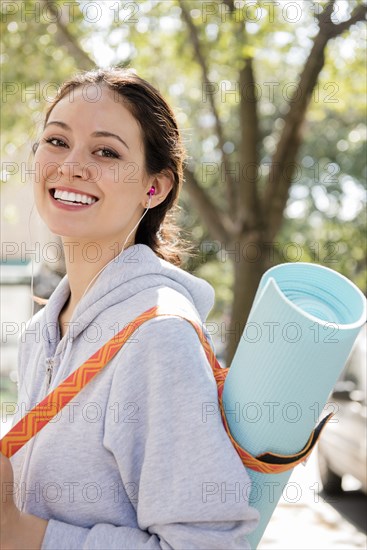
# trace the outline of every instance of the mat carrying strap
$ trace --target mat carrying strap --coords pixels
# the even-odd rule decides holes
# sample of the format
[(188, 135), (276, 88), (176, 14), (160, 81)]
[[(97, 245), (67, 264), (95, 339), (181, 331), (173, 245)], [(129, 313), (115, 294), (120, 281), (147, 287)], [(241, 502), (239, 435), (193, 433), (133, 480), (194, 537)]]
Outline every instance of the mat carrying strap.
[(170, 316), (179, 317), (191, 323), (197, 333), (213, 372), (218, 388), (218, 396), (223, 424), (229, 436), (245, 467), (264, 473), (280, 473), (292, 469), (309, 456), (317, 441), (322, 429), (331, 417), (332, 413), (325, 417), (313, 431), (304, 447), (298, 453), (286, 456), (269, 452), (254, 457), (240, 446), (231, 434), (224, 413), (222, 401), (222, 396), (224, 384), (229, 368), (222, 368), (219, 364), (213, 351), (199, 324), (185, 315), (163, 311), (159, 306), (154, 306), (140, 315), (106, 343), (20, 420), (10, 430), (0, 441), (0, 451), (9, 458), (13, 455), (45, 426), (105, 367), (138, 328), (145, 322), (159, 316)]

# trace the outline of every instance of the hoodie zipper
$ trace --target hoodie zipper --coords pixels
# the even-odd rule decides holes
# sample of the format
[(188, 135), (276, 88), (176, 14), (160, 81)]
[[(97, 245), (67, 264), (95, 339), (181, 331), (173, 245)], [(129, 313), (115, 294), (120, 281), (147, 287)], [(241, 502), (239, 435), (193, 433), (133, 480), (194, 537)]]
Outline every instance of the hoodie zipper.
[(51, 357), (46, 359), (47, 363), (46, 376), (47, 376), (46, 385), (46, 390), (45, 397), (47, 394), (47, 392), (50, 386), (52, 378), (54, 365), (55, 363), (55, 359)]
[[(47, 395), (51, 383), (55, 361), (55, 357), (46, 358), (46, 365), (47, 363), (46, 374), (45, 387), (44, 394), (41, 400)], [(20, 486), (22, 489), (23, 476), (23, 472), (26, 472), (29, 464), (32, 451), (35, 443), (36, 435), (32, 438), (21, 468), (20, 479)], [(25, 505), (25, 500), (22, 499), (22, 491), (21, 489), (19, 499), (18, 506), (22, 513)]]

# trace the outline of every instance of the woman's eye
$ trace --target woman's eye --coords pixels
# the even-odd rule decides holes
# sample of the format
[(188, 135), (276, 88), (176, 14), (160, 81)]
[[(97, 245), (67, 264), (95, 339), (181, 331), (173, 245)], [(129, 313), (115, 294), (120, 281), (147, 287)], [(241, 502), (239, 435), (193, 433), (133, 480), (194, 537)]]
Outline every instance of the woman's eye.
[(58, 138), (51, 137), (49, 138), (45, 138), (45, 142), (57, 147), (66, 147), (66, 143), (62, 140)]
[(118, 158), (121, 156), (114, 151), (110, 149), (106, 148), (102, 148), (97, 151), (97, 154), (100, 156), (110, 158)]
[[(120, 158), (120, 155), (111, 149), (107, 148), (102, 148), (98, 150), (97, 149), (96, 154), (99, 156), (109, 158)], [(44, 139), (45, 142), (50, 144), (54, 146), (55, 147), (67, 147), (67, 144), (62, 140), (58, 138), (54, 137), (50, 137)]]

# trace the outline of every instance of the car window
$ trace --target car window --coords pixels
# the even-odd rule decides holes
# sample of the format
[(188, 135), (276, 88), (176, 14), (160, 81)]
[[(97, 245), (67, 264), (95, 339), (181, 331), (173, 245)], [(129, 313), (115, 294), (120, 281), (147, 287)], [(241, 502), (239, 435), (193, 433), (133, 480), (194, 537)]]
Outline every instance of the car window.
[(356, 385), (356, 389), (366, 391), (366, 343), (367, 331), (365, 325), (358, 336), (352, 351), (349, 357), (345, 368), (341, 377), (343, 381), (348, 381), (352, 382)]

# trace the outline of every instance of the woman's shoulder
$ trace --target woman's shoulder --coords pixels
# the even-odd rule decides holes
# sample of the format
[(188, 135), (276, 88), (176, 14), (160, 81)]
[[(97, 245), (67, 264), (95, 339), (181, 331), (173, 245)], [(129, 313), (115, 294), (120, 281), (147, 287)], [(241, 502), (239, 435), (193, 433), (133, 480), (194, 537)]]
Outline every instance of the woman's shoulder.
[(212, 345), (204, 330), (192, 312), (173, 308), (169, 311), (157, 308), (157, 315), (151, 315), (143, 322), (137, 325), (121, 357), (125, 359), (126, 368), (125, 373), (130, 373), (135, 378), (137, 372), (148, 377), (172, 380), (178, 377), (172, 373), (182, 372), (182, 376), (186, 379), (195, 378), (212, 378), (212, 372), (207, 353)]
[(111, 320), (118, 321), (120, 326), (125, 326), (131, 324), (142, 326), (155, 324), (157, 321), (160, 326), (160, 320), (164, 319), (173, 321), (179, 318), (189, 320), (199, 325), (203, 324), (202, 316), (197, 309), (195, 304), (189, 297), (175, 289), (165, 286), (160, 286), (152, 288), (144, 289), (132, 296), (128, 300), (120, 301), (117, 300), (99, 312), (98, 320), (103, 324), (110, 324)]

